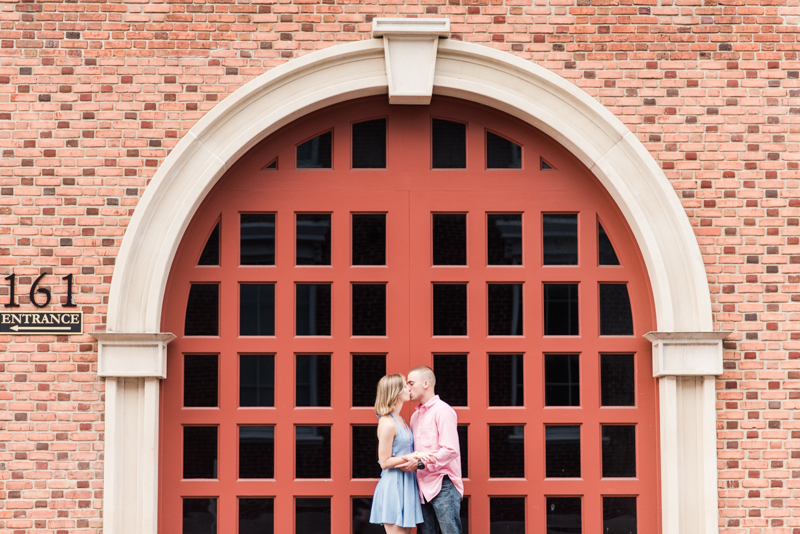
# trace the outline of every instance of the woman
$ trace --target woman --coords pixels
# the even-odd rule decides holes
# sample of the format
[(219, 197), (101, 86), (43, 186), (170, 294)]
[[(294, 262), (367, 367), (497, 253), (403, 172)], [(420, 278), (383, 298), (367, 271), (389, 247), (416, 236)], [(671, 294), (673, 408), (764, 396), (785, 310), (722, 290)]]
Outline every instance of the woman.
[(370, 517), (370, 523), (383, 524), (387, 534), (409, 534), (412, 528), (423, 520), (415, 473), (403, 471), (397, 467), (412, 461), (431, 461), (430, 456), (413, 453), (413, 436), (410, 429), (400, 414), (403, 404), (410, 398), (405, 379), (401, 374), (385, 375), (378, 383), (375, 410), (379, 418), (378, 432), (379, 446), (378, 451), (379, 463), (382, 469), (381, 478), (375, 490)]

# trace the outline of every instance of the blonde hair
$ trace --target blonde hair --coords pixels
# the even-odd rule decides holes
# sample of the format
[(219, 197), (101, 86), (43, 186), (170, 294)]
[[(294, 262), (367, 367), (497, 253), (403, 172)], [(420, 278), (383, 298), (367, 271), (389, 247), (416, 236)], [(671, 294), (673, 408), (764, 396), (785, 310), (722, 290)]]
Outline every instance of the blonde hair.
[(434, 387), (436, 383), (436, 379), (435, 375), (433, 371), (430, 367), (422, 365), (424, 366), (418, 366), (414, 368), (409, 371), (409, 376), (412, 372), (416, 372), (419, 374), (423, 381), (426, 380), (428, 381), (430, 386)]
[(406, 384), (405, 377), (401, 374), (384, 375), (380, 380), (377, 386), (377, 392), (375, 404), (375, 412), (380, 416), (389, 415), (394, 409), (398, 398), (401, 394)]

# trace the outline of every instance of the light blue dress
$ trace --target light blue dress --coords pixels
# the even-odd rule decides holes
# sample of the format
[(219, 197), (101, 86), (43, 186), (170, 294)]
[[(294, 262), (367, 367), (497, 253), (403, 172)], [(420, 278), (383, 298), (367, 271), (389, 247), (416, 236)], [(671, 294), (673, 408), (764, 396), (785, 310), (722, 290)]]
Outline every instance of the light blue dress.
[[(407, 528), (413, 527), (424, 521), (419, 496), (416, 476), (415, 472), (406, 472), (396, 468), (382, 469), (381, 478), (375, 490), (371, 508), (370, 523), (377, 524), (392, 524)], [(413, 452), (413, 434), (410, 429), (401, 424), (394, 415), (390, 414), (394, 420), (397, 428), (396, 435), (392, 444), (392, 456), (399, 457)]]

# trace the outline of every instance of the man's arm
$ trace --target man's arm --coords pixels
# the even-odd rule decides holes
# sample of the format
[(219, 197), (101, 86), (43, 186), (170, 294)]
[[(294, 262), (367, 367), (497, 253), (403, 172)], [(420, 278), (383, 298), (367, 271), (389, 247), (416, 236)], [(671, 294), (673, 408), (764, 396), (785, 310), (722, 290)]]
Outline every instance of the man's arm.
[(439, 450), (433, 456), (433, 461), (426, 465), (426, 469), (434, 471), (449, 463), (458, 457), (460, 453), (460, 448), (457, 430), (457, 417), (455, 411), (451, 408), (437, 412), (435, 421), (438, 433), (438, 440)]

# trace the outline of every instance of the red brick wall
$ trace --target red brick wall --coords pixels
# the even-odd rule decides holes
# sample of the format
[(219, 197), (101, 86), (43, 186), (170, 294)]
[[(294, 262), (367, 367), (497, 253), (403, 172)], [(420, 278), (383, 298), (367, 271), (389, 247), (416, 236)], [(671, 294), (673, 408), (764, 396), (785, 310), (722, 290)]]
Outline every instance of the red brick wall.
[[(450, 16), (454, 38), (486, 44), (535, 62), (568, 79), (605, 105), (636, 133), (671, 180), (694, 227), (706, 261), (717, 326), (734, 332), (726, 343), (725, 374), (718, 382), (721, 525), (729, 532), (799, 534), (800, 424), (790, 411), (800, 405), (800, 188), (800, 41), (799, 0), (639, 0), (535, 0), (535, 4), (498, 0), (352, 1), (269, 0), (188, 2), (0, 0), (0, 277), (16, 272), (20, 309), (31, 309), (26, 293), (40, 271), (53, 274), (43, 280), (62, 300), (66, 290), (59, 277), (75, 274), (76, 296), (89, 330), (102, 330), (114, 261), (127, 222), (148, 181), (176, 142), (216, 103), (265, 70), (317, 49), (369, 37), (372, 16)], [(0, 336), (0, 532), (98, 532), (102, 525), (103, 382), (96, 378), (96, 344), (88, 337)], [(0, 302), (7, 302), (8, 285), (0, 285)]]

